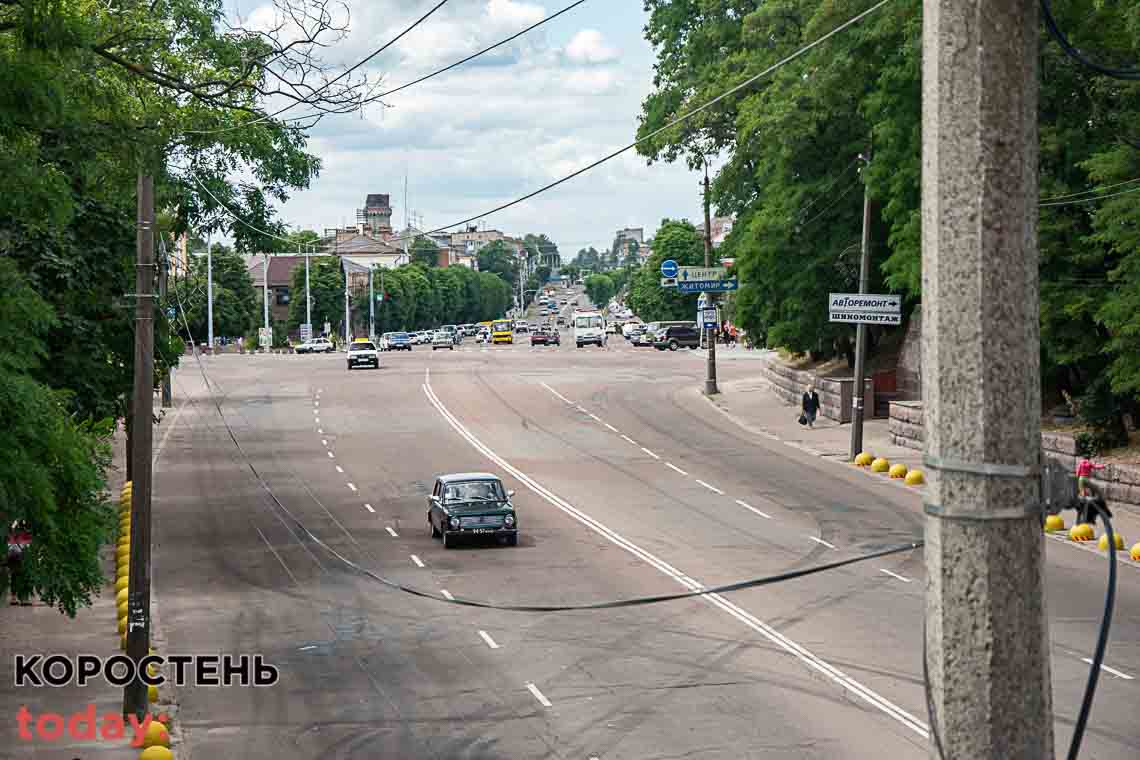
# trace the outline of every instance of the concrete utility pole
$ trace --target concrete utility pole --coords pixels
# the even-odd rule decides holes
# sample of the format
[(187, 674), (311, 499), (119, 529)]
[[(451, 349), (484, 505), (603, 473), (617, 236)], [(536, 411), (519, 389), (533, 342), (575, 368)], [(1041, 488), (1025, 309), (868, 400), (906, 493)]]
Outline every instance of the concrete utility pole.
[(212, 232), (207, 231), (207, 311), (208, 333), (208, 353), (212, 352), (214, 344), (213, 313), (212, 262)]
[[(706, 160), (703, 187), (703, 199), (705, 232), (704, 236), (705, 256), (705, 268), (711, 267), (712, 249), (711, 223), (710, 212), (710, 187), (707, 162)], [(716, 359), (716, 330), (706, 331), (708, 344), (707, 361), (707, 369), (705, 387), (705, 394), (711, 396), (719, 393), (717, 382)], [(716, 296), (712, 294), (706, 294), (709, 303), (716, 310)]]
[(1049, 640), (1044, 596), (1040, 490), (1039, 261), (1036, 238), (1038, 149), (1037, 118), (1038, 14), (1036, 0), (924, 0), (922, 203), (923, 381), (926, 464), (932, 472), (926, 495), (926, 661), (935, 717), (932, 722), (946, 760), (993, 760), (1053, 758), (1054, 749)]
[[(153, 178), (140, 172), (137, 181), (137, 238), (135, 342), (131, 435), (132, 485), (129, 569), (128, 624), (126, 653), (136, 665), (149, 653), (150, 591), (150, 538), (154, 384), (154, 284), (155, 278), (154, 247), (154, 191)], [(148, 710), (148, 687), (139, 677), (124, 686), (123, 714), (141, 719)]]
[(375, 306), (374, 283), (374, 274), (375, 266), (370, 264), (369, 271), (369, 338), (375, 340)]
[[(865, 362), (867, 346), (867, 324), (859, 322), (856, 329), (856, 338), (852, 419), (849, 460), (853, 461), (863, 448), (864, 397), (864, 388)], [(872, 148), (869, 141), (864, 163), (864, 182), (865, 188), (863, 208), (862, 237), (859, 282), (859, 294), (868, 293), (871, 255), (870, 223), (871, 213), (871, 200), (865, 172), (870, 165)]]
[(344, 269), (345, 279), (345, 290), (344, 294), (345, 312), (344, 328), (345, 336), (345, 351), (347, 351), (351, 342), (351, 311), (350, 307), (349, 272), (346, 265)]
[[(268, 253), (264, 253), (263, 301), (263, 313), (264, 327), (268, 335), (270, 328), (269, 309), (269, 285), (268, 287), (270, 257)], [(268, 350), (272, 349), (272, 337), (270, 337), (270, 345)]]
[[(305, 278), (306, 300), (306, 324), (312, 325), (311, 310), (310, 281), (310, 252), (311, 246), (306, 246), (304, 251), (305, 265)], [(299, 242), (299, 250), (301, 245)]]

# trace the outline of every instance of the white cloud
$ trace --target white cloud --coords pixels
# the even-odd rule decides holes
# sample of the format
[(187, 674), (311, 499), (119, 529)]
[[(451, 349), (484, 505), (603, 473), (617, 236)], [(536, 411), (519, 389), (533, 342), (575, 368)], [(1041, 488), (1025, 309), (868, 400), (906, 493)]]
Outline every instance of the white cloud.
[(583, 64), (596, 64), (612, 62), (619, 57), (619, 51), (607, 45), (601, 33), (593, 29), (583, 29), (574, 36), (566, 47), (567, 57), (573, 62)]

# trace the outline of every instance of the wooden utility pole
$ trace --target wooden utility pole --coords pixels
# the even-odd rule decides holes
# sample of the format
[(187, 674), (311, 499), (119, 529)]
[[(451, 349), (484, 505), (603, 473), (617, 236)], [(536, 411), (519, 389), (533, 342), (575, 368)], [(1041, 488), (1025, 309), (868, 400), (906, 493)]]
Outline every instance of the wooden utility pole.
[[(154, 310), (155, 306), (154, 219), (154, 195), (153, 178), (140, 172), (137, 183), (137, 238), (135, 342), (131, 448), (132, 478), (127, 645), (127, 654), (137, 665), (148, 654), (150, 645), (150, 541), (154, 384)], [(123, 713), (141, 720), (148, 709), (148, 687), (138, 676), (124, 687)]]
[(1041, 401), (1037, 230), (1038, 165), (1037, 60), (1040, 37), (1036, 0), (924, 0), (922, 200), (923, 390), (926, 465), (932, 471), (924, 500), (926, 531), (926, 659), (933, 717), (930, 757), (948, 760), (1025, 760), (1054, 757), (1049, 639), (1044, 596), (1044, 558), (1039, 473)]
[[(708, 174), (707, 160), (704, 167), (703, 196), (705, 264), (706, 268), (712, 267), (712, 247), (710, 208), (710, 184)], [(716, 358), (716, 329), (706, 331), (708, 347), (706, 371), (705, 394), (711, 396), (719, 393), (717, 381)], [(706, 294), (715, 312), (716, 306), (716, 294)]]

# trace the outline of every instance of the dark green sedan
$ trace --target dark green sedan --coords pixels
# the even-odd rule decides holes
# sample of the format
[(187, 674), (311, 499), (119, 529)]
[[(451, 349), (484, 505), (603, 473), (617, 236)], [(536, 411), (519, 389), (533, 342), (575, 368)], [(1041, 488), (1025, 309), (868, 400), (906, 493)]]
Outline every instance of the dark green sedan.
[(487, 473), (455, 473), (441, 476), (437, 479), (432, 493), (428, 498), (428, 523), (433, 538), (441, 537), (444, 548), (453, 548), (459, 540), (466, 538), (493, 538), (515, 547), (518, 537), (518, 517), (510, 500), (515, 491), (506, 491), (498, 477)]

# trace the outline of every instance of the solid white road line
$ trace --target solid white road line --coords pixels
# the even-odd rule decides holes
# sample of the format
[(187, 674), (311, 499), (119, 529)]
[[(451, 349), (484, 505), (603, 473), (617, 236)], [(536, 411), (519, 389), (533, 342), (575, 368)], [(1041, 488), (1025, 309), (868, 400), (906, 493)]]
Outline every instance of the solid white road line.
[(416, 555), (412, 554), (414, 555), (410, 555), (412, 560), (418, 567), (423, 568), (426, 566), (421, 559)]
[(454, 600), (453, 596), (449, 591), (445, 589), (441, 589), (441, 593), (443, 596), (449, 600)]
[(881, 572), (903, 582), (908, 583), (912, 582), (912, 580), (884, 568), (880, 568)]
[(544, 382), (539, 383), (554, 395), (564, 402), (568, 404), (572, 404), (574, 403), (559, 393), (547, 384)]
[(499, 646), (486, 631), (480, 630), (479, 629), (478, 633), (481, 638), (486, 642), (491, 649), (496, 649), (500, 648)]
[(695, 479), (697, 483), (714, 492), (721, 495), (724, 495), (724, 491), (721, 490), (704, 481), (699, 479)]
[(614, 432), (619, 432), (617, 428), (608, 423), (604, 423), (607, 428)]
[(641, 447), (644, 452), (649, 455), (655, 459), (660, 460), (660, 456), (655, 453), (647, 448)]
[(637, 445), (636, 441), (624, 434), (620, 436), (625, 440), (630, 443), (630, 444)]
[(673, 464), (669, 462), (666, 462), (666, 466), (672, 469), (682, 475), (688, 476), (688, 473)]
[(808, 538), (820, 544), (832, 549), (836, 549), (836, 546), (818, 537), (812, 536), (808, 536)]
[[(816, 655), (754, 615), (719, 594), (703, 594), (700, 598), (728, 614), (799, 660), (807, 667), (823, 675), (841, 687), (926, 739), (930, 736), (929, 727), (919, 719)], [(553, 506), (690, 590), (704, 591), (705, 587), (656, 556), (630, 541), (553, 493), (505, 460), (470, 432), (440, 401), (429, 384), (425, 383), (421, 388), (431, 403), (457, 433), (490, 460)]]
[(347, 486), (351, 491), (356, 492), (357, 492), (357, 488), (353, 483), (349, 482), (348, 481)]
[(576, 409), (582, 413), (587, 414), (589, 414), (587, 410), (584, 408), (580, 406), (576, 406)]
[(596, 421), (601, 422), (601, 419), (596, 415), (592, 413), (588, 413), (589, 418), (590, 417)]
[(533, 683), (527, 683), (526, 687), (544, 707), (552, 707), (552, 703), (545, 697)]
[(757, 509), (745, 502), (740, 499), (735, 500), (737, 504), (763, 517), (768, 519), (772, 519), (770, 515), (762, 511)]
[(391, 527), (386, 525), (386, 529), (389, 534), (393, 537), (398, 537), (399, 534)]
[[(1109, 673), (1125, 680), (1134, 680), (1134, 677), (1108, 666), (1102, 664), (1101, 669)], [(1093, 660), (1090, 658), (1082, 658), (1082, 660), (1088, 664), (1093, 664)]]
[(277, 559), (286, 572), (293, 581), (295, 585), (299, 585), (297, 579), (276, 550), (258, 527), (254, 526), (259, 535), (270, 551)]
[(327, 439), (322, 439), (322, 445), (328, 446), (328, 442)]
[(338, 473), (343, 474), (344, 472), (343, 468), (341, 466), (337, 465), (335, 467)]

